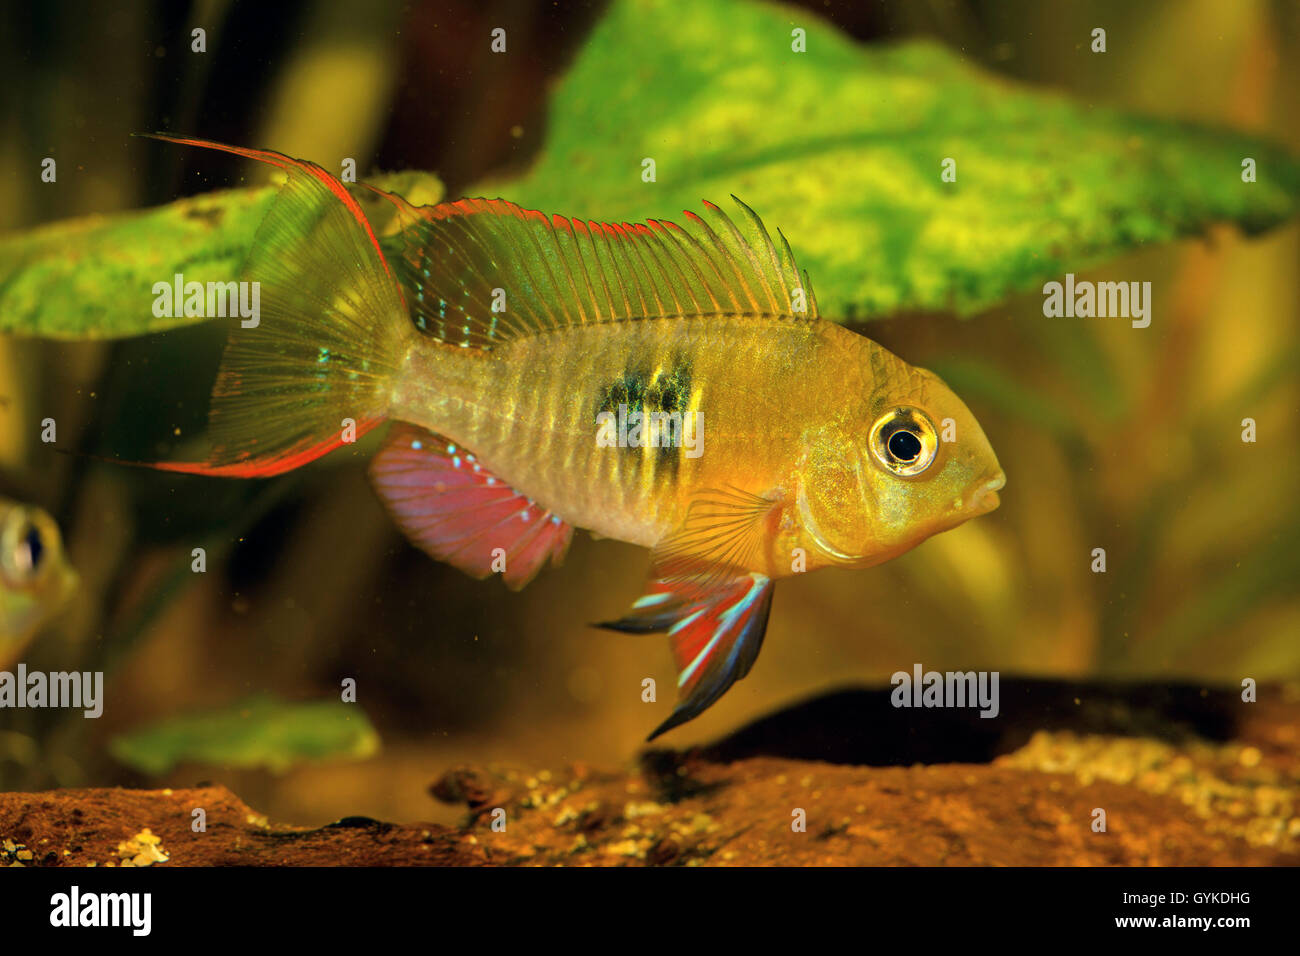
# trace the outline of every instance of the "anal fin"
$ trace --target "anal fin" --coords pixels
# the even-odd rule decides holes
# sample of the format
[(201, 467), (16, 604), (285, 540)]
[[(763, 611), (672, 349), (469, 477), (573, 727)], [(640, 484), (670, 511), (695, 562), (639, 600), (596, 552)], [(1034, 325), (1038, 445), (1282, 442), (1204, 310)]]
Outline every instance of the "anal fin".
[(424, 429), (407, 424), (396, 424), (370, 466), (371, 479), (397, 524), (414, 544), (436, 559), (444, 561), (477, 578), (486, 578), (504, 563), (503, 580), (514, 591), (526, 586), (548, 561), (559, 564), (572, 540), (573, 527), (490, 473), (472, 453)]

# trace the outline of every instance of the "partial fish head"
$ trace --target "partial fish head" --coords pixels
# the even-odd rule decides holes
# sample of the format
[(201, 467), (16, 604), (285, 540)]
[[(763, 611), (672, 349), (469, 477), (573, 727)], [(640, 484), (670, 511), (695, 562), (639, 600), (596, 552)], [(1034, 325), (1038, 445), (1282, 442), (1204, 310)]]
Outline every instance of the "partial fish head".
[(914, 547), (926, 538), (996, 509), (1006, 478), (983, 430), (964, 402), (931, 371), (911, 366), (869, 341), (872, 390), (864, 402), (854, 402), (830, 429), (823, 429), (808, 447), (799, 499), (800, 515), (805, 532), (828, 563), (861, 567), (881, 563)]
[(0, 498), (0, 666), (7, 666), (17, 660), (32, 638), (67, 602), (77, 586), (77, 576), (67, 562), (58, 528), (52, 518), (41, 509)]

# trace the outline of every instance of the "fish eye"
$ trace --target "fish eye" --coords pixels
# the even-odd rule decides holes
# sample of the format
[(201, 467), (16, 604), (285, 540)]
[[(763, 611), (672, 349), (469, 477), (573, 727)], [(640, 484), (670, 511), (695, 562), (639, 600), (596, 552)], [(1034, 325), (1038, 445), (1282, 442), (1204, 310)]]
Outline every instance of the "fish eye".
[(45, 548), (40, 531), (34, 524), (29, 524), (20, 537), (17, 563), (30, 571), (34, 572), (40, 567)]
[(904, 429), (899, 429), (892, 434), (887, 442), (887, 446), (890, 453), (896, 460), (910, 464), (918, 458), (922, 450), (922, 442), (912, 433)]
[(879, 465), (892, 474), (902, 477), (910, 477), (921, 474), (934, 462), (938, 448), (937, 434), (931, 421), (925, 413), (916, 408), (901, 406), (892, 409), (878, 419), (871, 429), (869, 443), (873, 457)]
[(14, 586), (29, 586), (41, 577), (47, 564), (50, 548), (56, 546), (57, 531), (43, 526), (49, 522), (41, 516), (20, 510), (12, 513), (0, 531), (0, 572)]

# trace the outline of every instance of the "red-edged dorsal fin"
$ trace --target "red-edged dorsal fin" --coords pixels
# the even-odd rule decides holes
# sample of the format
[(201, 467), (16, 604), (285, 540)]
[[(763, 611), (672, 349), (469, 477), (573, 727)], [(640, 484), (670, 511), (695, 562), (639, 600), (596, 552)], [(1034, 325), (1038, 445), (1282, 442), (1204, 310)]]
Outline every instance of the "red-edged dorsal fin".
[(572, 539), (573, 527), (494, 476), (469, 451), (423, 429), (403, 423), (395, 425), (371, 465), (371, 479), (399, 527), (421, 550), (481, 580), (499, 570), (510, 589), (523, 588), (547, 563), (560, 564)]
[(437, 340), (458, 346), (488, 349), (501, 342), (577, 324), (656, 318), (749, 314), (805, 320), (817, 318), (816, 300), (806, 273), (801, 274), (784, 235), (776, 245), (756, 214), (737, 199), (744, 229), (713, 204), (705, 202), (703, 215), (686, 212), (686, 227), (655, 219), (643, 224), (588, 222), (529, 210), (502, 199), (467, 199), (424, 207), (412, 207), (398, 197), (384, 194), (398, 206), (404, 229), (381, 241), (407, 293), (408, 304), (417, 327)]

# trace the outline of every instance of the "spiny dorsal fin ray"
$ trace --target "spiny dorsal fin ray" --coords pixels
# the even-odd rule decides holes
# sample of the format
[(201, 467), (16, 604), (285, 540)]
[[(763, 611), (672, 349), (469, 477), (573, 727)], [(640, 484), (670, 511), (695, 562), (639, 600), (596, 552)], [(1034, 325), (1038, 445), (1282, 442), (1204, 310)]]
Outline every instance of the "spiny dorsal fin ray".
[(411, 207), (398, 197), (388, 196), (401, 210), (402, 230), (382, 242), (407, 293), (413, 319), (421, 330), (442, 341), (467, 347), (489, 348), (508, 339), (539, 334), (576, 324), (656, 318), (748, 314), (811, 320), (819, 315), (807, 274), (801, 274), (783, 234), (777, 246), (755, 213), (733, 196), (743, 215), (740, 226), (715, 205), (706, 202), (703, 216), (686, 211), (686, 226), (653, 219), (643, 223), (601, 223), (546, 215), (500, 199), (467, 199), (426, 207)]

